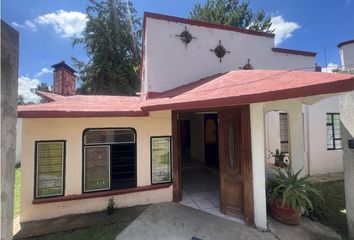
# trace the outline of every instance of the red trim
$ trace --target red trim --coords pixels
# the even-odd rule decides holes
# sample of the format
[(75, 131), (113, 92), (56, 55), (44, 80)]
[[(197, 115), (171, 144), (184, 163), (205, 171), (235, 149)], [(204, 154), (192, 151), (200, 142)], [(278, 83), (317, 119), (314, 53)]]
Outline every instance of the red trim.
[(354, 86), (353, 82), (354, 78), (333, 82), (295, 88), (255, 94), (215, 99), (196, 101), (174, 103), (170, 103), (147, 106), (143, 106), (142, 109), (147, 111), (166, 110), (174, 110), (193, 109), (206, 108), (219, 107), (236, 106), (254, 103), (288, 99), (294, 98), (305, 97), (315, 95), (335, 93), (345, 92), (354, 90)]
[(250, 30), (234, 27), (218, 24), (214, 24), (196, 20), (194, 20), (183, 18), (172, 16), (160, 14), (149, 12), (144, 12), (144, 22), (147, 17), (150, 18), (169, 21), (175, 22), (192, 25), (210, 28), (217, 29), (232, 31), (236, 32), (265, 37), (274, 38), (275, 35), (271, 33), (261, 32)]
[(343, 41), (345, 42), (341, 42), (336, 46), (339, 48), (340, 48), (345, 45), (353, 44), (354, 42), (354, 38), (353, 40)]
[(29, 111), (18, 111), (18, 118), (74, 118), (95, 117), (142, 117), (149, 116), (149, 113), (144, 111), (137, 111), (135, 112), (131, 111), (123, 112), (125, 111), (119, 112), (113, 111), (101, 112), (89, 111), (85, 112), (77, 111), (73, 111), (69, 112), (65, 111), (47, 111), (35, 110), (31, 110)]
[(109, 191), (105, 191), (92, 193), (78, 194), (64, 196), (56, 197), (51, 197), (40, 199), (36, 199), (32, 201), (32, 204), (41, 204), (59, 202), (78, 200), (94, 198), (113, 196), (117, 195), (121, 195), (131, 193), (156, 190), (168, 188), (173, 185), (170, 183), (166, 184), (149, 185), (133, 188), (117, 190)]
[(304, 51), (288, 49), (280, 48), (272, 48), (273, 53), (274, 52), (290, 54), (300, 55), (312, 57), (314, 57), (318, 54), (315, 52)]

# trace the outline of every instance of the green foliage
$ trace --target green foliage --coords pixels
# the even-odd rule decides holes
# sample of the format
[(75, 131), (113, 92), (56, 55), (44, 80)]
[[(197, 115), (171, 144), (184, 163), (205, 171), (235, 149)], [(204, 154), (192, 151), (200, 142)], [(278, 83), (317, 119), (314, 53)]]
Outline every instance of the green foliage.
[(302, 169), (295, 173), (289, 168), (285, 168), (277, 171), (277, 175), (273, 178), (268, 179), (267, 184), (267, 192), (269, 200), (282, 199), (283, 205), (290, 205), (293, 209), (298, 209), (304, 208), (306, 213), (313, 210), (313, 204), (309, 196), (312, 195), (316, 195), (319, 199), (323, 199), (323, 196), (321, 192), (312, 186), (311, 182), (309, 181), (309, 177), (298, 177)]
[(110, 197), (108, 201), (108, 205), (106, 205), (110, 208), (114, 208), (114, 207), (116, 204), (113, 197)]
[(46, 91), (46, 92), (50, 91), (49, 88), (48, 84), (43, 82), (42, 81), (39, 85), (38, 83), (36, 90), (42, 91)]
[(15, 172), (15, 177), (14, 194), (14, 218), (18, 217), (20, 213), (20, 199), (21, 181), (21, 171), (20, 166), (17, 166)]
[(195, 4), (193, 9), (190, 13), (190, 18), (196, 20), (204, 21), (209, 23), (213, 23), (225, 25), (247, 29), (258, 31), (269, 32), (274, 32), (270, 28), (272, 23), (270, 17), (266, 17), (266, 14), (263, 9), (257, 12), (253, 12), (249, 5), (249, 1), (229, 0), (207, 0), (204, 6), (199, 3)]
[(141, 25), (140, 21), (136, 16), (136, 11), (130, 1), (120, 0), (108, 0), (104, 1), (94, 0), (90, 0), (86, 12), (88, 19), (82, 38), (74, 39), (73, 45), (80, 44), (84, 44), (85, 49), (89, 58), (89, 62), (87, 64), (73, 57), (73, 61), (78, 70), (79, 78), (81, 81), (81, 86), (78, 92), (82, 94), (121, 95), (134, 95), (139, 87), (139, 67), (140, 60), (139, 53), (140, 53), (138, 40), (141, 34)]
[(345, 212), (346, 206), (344, 190), (344, 183), (343, 179), (338, 181), (333, 181), (314, 183), (314, 187), (320, 190), (323, 194), (324, 201), (319, 197), (315, 194), (310, 194), (309, 196), (312, 202), (314, 207), (314, 211), (310, 213), (310, 218), (317, 220), (326, 225), (332, 228), (343, 236), (345, 240), (348, 236), (348, 228), (346, 216)]

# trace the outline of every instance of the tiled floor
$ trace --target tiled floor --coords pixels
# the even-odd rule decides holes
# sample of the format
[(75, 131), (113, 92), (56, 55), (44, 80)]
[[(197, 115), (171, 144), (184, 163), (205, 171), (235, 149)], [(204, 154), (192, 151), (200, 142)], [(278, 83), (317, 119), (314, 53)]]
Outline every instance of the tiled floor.
[(213, 169), (208, 168), (203, 165), (198, 166), (182, 168), (182, 199), (181, 204), (210, 213), (217, 216), (221, 217), (240, 223), (244, 223), (244, 221), (238, 218), (230, 217), (225, 215), (220, 212), (220, 187), (219, 180), (218, 171)]

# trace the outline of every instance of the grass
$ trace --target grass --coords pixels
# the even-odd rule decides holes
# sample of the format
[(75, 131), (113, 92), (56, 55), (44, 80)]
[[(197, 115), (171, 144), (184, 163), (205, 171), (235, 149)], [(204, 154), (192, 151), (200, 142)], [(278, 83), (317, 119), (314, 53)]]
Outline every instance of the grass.
[(319, 183), (315, 183), (315, 187), (323, 193), (324, 197), (324, 202), (313, 196), (314, 211), (311, 215), (316, 218), (325, 225), (329, 226), (345, 238), (348, 238), (348, 231), (346, 217), (346, 212), (344, 188), (344, 180), (339, 180), (337, 181), (332, 181)]
[(30, 238), (24, 238), (27, 240), (55, 240), (59, 239), (66, 240), (98, 240), (96, 239), (105, 240), (114, 240), (117, 235), (126, 227), (131, 223), (129, 222), (126, 222), (122, 223), (116, 223), (105, 225), (97, 225), (92, 227), (81, 229), (65, 232), (61, 232), (53, 234), (38, 237)]
[(20, 212), (20, 197), (21, 179), (21, 171), (20, 167), (17, 167), (15, 171), (15, 177), (14, 194), (14, 218), (18, 217)]

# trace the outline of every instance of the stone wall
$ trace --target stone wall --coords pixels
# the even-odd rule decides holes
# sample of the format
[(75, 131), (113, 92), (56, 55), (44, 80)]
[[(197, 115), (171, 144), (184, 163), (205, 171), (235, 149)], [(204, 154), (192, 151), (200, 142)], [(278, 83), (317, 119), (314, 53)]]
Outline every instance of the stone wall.
[(350, 239), (354, 239), (354, 173), (354, 149), (348, 147), (348, 140), (354, 140), (354, 91), (353, 91), (344, 95), (340, 99), (340, 114), (342, 125), (342, 135), (343, 157), (344, 173), (345, 189), (346, 205), (347, 215), (347, 219)]
[(1, 191), (1, 223), (1, 239), (4, 240), (12, 239), (13, 211), (13, 198), (15, 166), (16, 126), (16, 109), (17, 101), (18, 77), (19, 55), (19, 33), (16, 31), (3, 21), (1, 21), (1, 131)]

